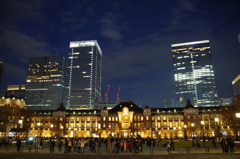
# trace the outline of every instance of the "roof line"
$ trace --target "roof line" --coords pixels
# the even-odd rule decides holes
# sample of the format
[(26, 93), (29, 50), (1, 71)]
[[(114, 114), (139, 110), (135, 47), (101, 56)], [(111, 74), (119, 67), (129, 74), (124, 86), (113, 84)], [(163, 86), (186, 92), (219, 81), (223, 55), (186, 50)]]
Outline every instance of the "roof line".
[(203, 41), (198, 41), (188, 42), (182, 43), (172, 44), (171, 47), (183, 46), (187, 45), (200, 44), (205, 43), (209, 43), (209, 40), (201, 40)]

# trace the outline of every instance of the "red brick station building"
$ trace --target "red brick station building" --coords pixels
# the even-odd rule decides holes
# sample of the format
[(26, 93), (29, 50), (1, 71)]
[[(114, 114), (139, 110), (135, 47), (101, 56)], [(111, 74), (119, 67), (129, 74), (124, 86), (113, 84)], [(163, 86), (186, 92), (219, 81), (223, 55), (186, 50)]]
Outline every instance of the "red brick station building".
[(111, 109), (103, 108), (104, 109), (82, 110), (66, 110), (62, 104), (57, 110), (42, 110), (36, 111), (24, 109), (25, 104), (24, 100), (15, 98), (13, 95), (9, 97), (2, 97), (0, 100), (0, 137), (63, 137), (99, 137), (103, 138), (112, 137), (135, 137), (140, 136), (144, 138), (150, 137), (153, 138), (172, 138), (177, 137), (186, 138), (207, 136), (212, 137), (230, 136), (234, 134), (231, 128), (223, 123), (221, 119), (221, 107), (194, 107), (188, 99), (185, 107), (159, 108), (150, 108), (148, 105), (143, 108), (138, 106), (130, 100), (122, 100), (121, 102)]

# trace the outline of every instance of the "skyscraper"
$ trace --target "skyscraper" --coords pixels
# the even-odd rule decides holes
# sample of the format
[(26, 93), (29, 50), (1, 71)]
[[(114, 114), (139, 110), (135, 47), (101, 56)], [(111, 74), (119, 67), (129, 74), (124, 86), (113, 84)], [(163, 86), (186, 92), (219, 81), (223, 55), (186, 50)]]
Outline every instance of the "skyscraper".
[(101, 86), (102, 56), (102, 52), (96, 40), (92, 40), (90, 41), (78, 41), (70, 42), (70, 50), (68, 58), (68, 69), (67, 73), (68, 77), (68, 91), (67, 93), (68, 97), (66, 105), (67, 105), (69, 109), (93, 109), (93, 102), (98, 102), (101, 98)]
[(233, 87), (234, 91), (234, 94), (235, 96), (240, 95), (240, 75), (238, 75), (232, 82)]
[(0, 61), (0, 83), (1, 85), (2, 75), (3, 71), (4, 63)]
[(187, 99), (191, 100), (192, 104), (199, 107), (204, 106), (216, 106), (218, 102), (218, 95), (216, 89), (214, 76), (214, 72), (212, 63), (209, 40), (201, 40), (203, 41), (198, 41), (183, 43), (173, 44), (171, 45), (172, 49), (172, 54), (174, 69), (174, 74), (176, 86), (176, 93), (178, 106), (182, 107), (185, 106)]
[(64, 85), (64, 78), (65, 58), (62, 56), (49, 56), (47, 57), (33, 57), (29, 59), (28, 69), (27, 74), (26, 80), (25, 97), (26, 107), (27, 109), (38, 110), (55, 110), (59, 107), (62, 100)]

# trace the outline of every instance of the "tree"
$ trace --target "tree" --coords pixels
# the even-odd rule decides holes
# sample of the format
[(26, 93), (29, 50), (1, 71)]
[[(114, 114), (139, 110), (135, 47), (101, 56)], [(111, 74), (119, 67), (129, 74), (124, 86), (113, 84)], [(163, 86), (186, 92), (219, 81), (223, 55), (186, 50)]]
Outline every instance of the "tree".
[(238, 131), (240, 123), (240, 119), (236, 117), (236, 113), (240, 113), (240, 95), (236, 96), (236, 101), (234, 105), (226, 106), (221, 106), (221, 114), (223, 123), (227, 125), (231, 128), (232, 128), (234, 132), (237, 139), (239, 139), (238, 135)]
[(5, 132), (5, 133), (6, 138), (7, 136), (13, 127), (17, 124), (18, 124), (18, 122), (20, 118), (20, 111), (21, 111), (19, 107), (12, 107), (11, 105), (7, 104), (6, 104), (0, 109), (1, 117), (0, 119), (1, 125), (0, 129), (4, 132)]
[[(26, 110), (21, 108), (17, 105), (15, 105), (5, 104), (4, 106), (0, 107), (0, 112), (1, 116), (0, 117), (0, 131), (5, 132), (5, 136), (9, 135), (9, 131), (10, 132), (12, 128), (19, 128), (19, 120), (22, 120), (23, 126), (22, 128), (27, 130), (29, 127), (27, 119), (29, 119), (34, 115), (34, 111), (32, 110)], [(23, 117), (25, 118), (22, 118)]]

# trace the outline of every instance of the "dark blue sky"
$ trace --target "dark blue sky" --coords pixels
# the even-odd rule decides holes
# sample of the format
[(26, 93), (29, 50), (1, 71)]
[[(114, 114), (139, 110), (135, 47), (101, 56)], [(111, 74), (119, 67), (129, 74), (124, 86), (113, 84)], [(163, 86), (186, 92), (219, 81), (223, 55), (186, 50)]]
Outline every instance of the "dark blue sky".
[(143, 106), (147, 104), (151, 107), (163, 107), (163, 99), (170, 100), (174, 97), (174, 81), (173, 68), (171, 52), (171, 44), (193, 41), (204, 40), (210, 40), (213, 63), (219, 97), (225, 98), (229, 97), (233, 97), (233, 91), (231, 83), (236, 76), (240, 74), (240, 44), (237, 37), (240, 32), (240, 0), (219, 0), (221, 1), (200, 0), (113, 0), (41, 0), (0, 0), (0, 60), (5, 63), (3, 78), (1, 86), (1, 92), (5, 91), (8, 81), (12, 84), (25, 84), (26, 71), (29, 57), (60, 55), (67, 55), (69, 51), (69, 41), (97, 40), (103, 52), (102, 94), (106, 93), (108, 84), (110, 85), (109, 96), (109, 100), (113, 101), (118, 90), (118, 86), (121, 86), (120, 98), (126, 100), (131, 99), (138, 105), (143, 102)]

